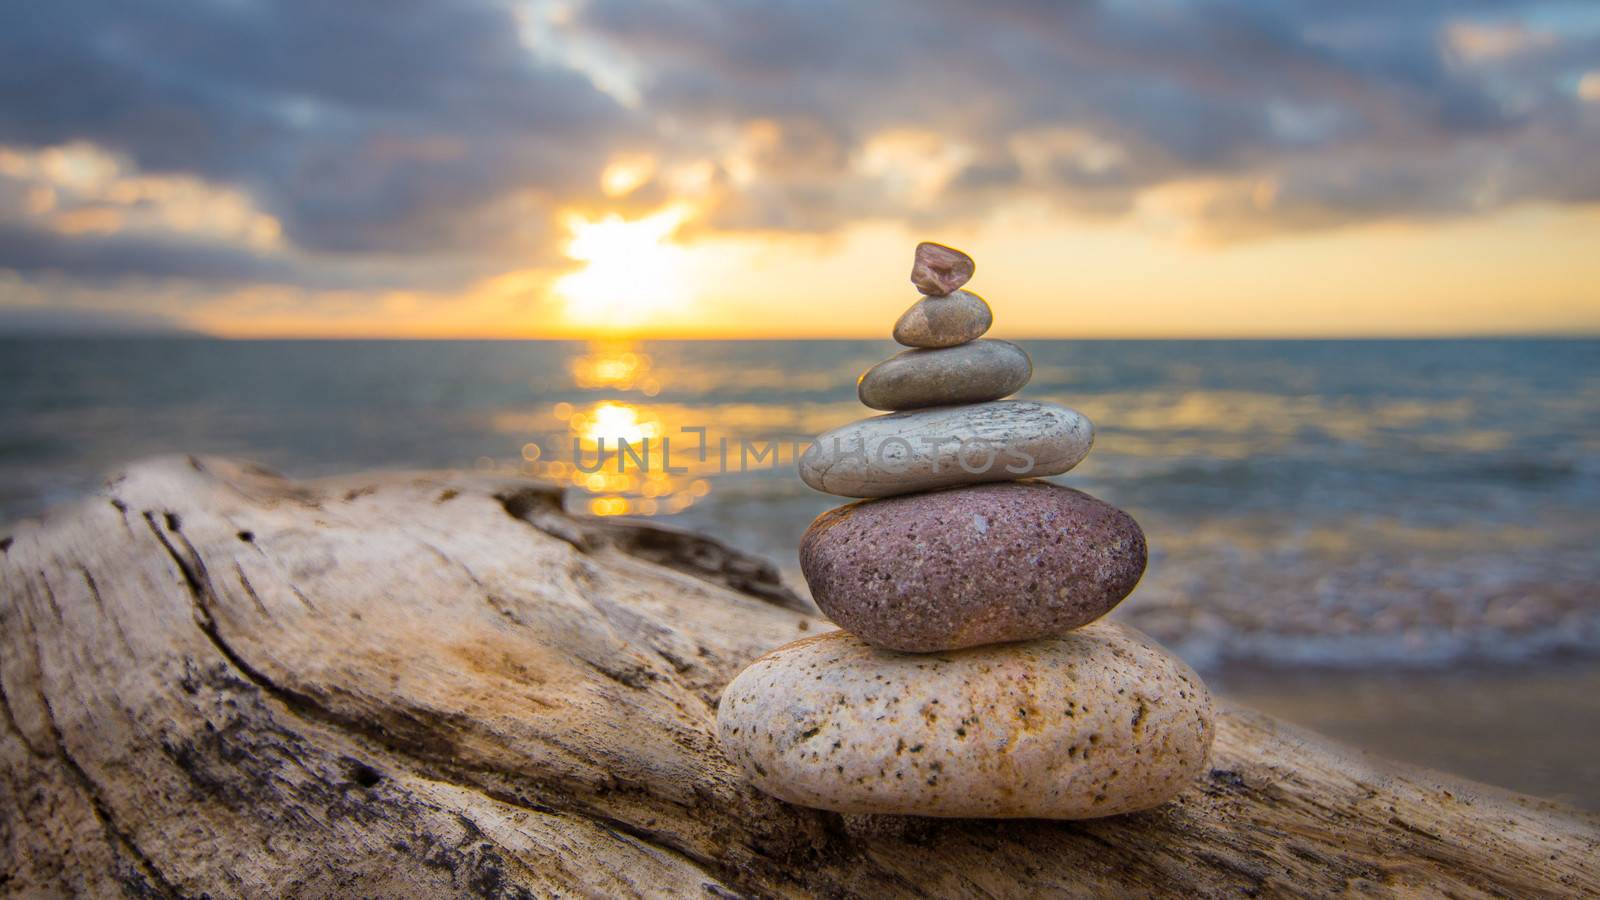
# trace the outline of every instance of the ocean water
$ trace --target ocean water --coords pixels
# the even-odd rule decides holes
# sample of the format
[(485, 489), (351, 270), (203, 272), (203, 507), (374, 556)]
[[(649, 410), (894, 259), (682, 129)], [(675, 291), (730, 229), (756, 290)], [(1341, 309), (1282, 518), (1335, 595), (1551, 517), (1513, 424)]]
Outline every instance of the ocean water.
[[(1024, 342), (1035, 362), (1035, 378), (1020, 396), (1073, 405), (1096, 423), (1096, 448), (1082, 467), (1057, 479), (1129, 510), (1147, 530), (1153, 557), (1142, 586), (1115, 614), (1151, 632), (1204, 671), (1228, 665), (1429, 668), (1600, 656), (1600, 341), (1485, 340), (1399, 342)], [(842, 501), (810, 491), (793, 474), (795, 442), (870, 412), (854, 401), (856, 375), (897, 348), (882, 342), (237, 342), (200, 339), (60, 340), (0, 340), (0, 521), (29, 516), (89, 491), (114, 467), (143, 455), (177, 452), (244, 456), (300, 478), (371, 468), (481, 467), (553, 478), (572, 486), (568, 505), (588, 513), (646, 516), (706, 532), (771, 558), (796, 578), (795, 545), (812, 517)], [(618, 438), (652, 450), (651, 463), (615, 453)], [(672, 472), (660, 460), (662, 438), (670, 441)]]

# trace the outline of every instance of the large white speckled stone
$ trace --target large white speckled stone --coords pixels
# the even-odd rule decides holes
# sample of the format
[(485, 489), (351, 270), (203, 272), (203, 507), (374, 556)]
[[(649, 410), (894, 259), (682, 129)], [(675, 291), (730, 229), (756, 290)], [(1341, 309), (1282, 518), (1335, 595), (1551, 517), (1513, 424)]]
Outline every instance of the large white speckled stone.
[(1087, 456), (1093, 441), (1093, 426), (1080, 412), (1055, 404), (1035, 401), (1005, 400), (899, 412), (855, 421), (820, 435), (801, 456), (797, 467), (803, 482), (817, 490), (846, 497), (881, 497), (947, 487), (1057, 475), (1070, 470)]
[(1212, 703), (1207, 688), (1190, 668), (1142, 634), (1121, 624), (1094, 623), (1060, 637), (934, 654), (910, 654), (874, 649), (846, 631), (836, 631), (788, 644), (755, 661), (727, 687), (718, 708), (720, 745), (759, 789), (792, 803), (840, 812), (965, 817), (1081, 819), (1148, 809), (1172, 799), (1204, 769), (1214, 734)]

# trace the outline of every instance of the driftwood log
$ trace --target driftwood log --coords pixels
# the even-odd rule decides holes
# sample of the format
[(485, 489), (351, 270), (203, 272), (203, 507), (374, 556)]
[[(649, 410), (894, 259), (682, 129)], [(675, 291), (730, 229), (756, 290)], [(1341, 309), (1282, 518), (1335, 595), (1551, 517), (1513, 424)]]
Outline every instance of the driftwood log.
[(712, 716), (721, 686), (759, 653), (828, 625), (779, 583), (772, 568), (701, 537), (567, 515), (555, 487), (469, 475), (371, 475), (300, 484), (243, 463), (177, 458), (138, 464), (74, 507), (0, 532), (0, 891), (16, 895), (166, 896), (931, 895), (949, 896), (1330, 894), (1575, 895), (1600, 893), (1600, 826), (1587, 814), (1426, 772), (1393, 768), (1246, 710), (1224, 711), (1211, 769), (1178, 800), (1152, 812), (1077, 823), (847, 817), (785, 805), (749, 789), (717, 749)]

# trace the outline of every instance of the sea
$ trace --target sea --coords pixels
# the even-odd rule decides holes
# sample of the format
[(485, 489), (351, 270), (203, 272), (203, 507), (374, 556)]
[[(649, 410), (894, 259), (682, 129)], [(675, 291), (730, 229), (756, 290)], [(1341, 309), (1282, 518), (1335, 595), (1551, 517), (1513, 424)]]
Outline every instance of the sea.
[[(1600, 341), (1113, 342), (1030, 341), (1035, 376), (1020, 396), (1063, 403), (1085, 413), (1097, 428), (1094, 451), (1078, 469), (1056, 479), (1129, 510), (1145, 528), (1153, 553), (1147, 577), (1123, 614), (1204, 669), (1229, 661), (1281, 664), (1430, 666), (1600, 651)], [(225, 341), (186, 339), (0, 341), (0, 520), (23, 518), (92, 490), (113, 468), (142, 456), (176, 452), (238, 456), (301, 478), (376, 468), (490, 468), (564, 481), (575, 511), (643, 516), (710, 534), (794, 570), (797, 540), (812, 517), (843, 501), (809, 490), (795, 475), (794, 452), (809, 436), (871, 413), (854, 398), (856, 376), (897, 349), (889, 342), (641, 342)]]
[[(1053, 479), (1128, 510), (1144, 526), (1153, 555), (1142, 585), (1113, 615), (1144, 628), (1211, 678), (1333, 677), (1341, 672), (1507, 672), (1600, 658), (1600, 340), (1491, 340), (1403, 341), (1025, 341), (1035, 373), (1019, 396), (1071, 405), (1095, 423), (1095, 449), (1079, 468)], [(165, 453), (217, 454), (254, 460), (291, 476), (307, 478), (366, 469), (470, 468), (552, 479), (569, 486), (568, 507), (588, 514), (642, 517), (702, 532), (771, 559), (799, 586), (796, 543), (812, 518), (843, 500), (811, 491), (795, 475), (794, 455), (812, 435), (871, 413), (855, 400), (857, 376), (899, 348), (887, 341), (244, 341), (185, 338), (0, 340), (0, 521), (29, 517), (84, 494), (130, 459)], [(1590, 772), (1593, 802), (1600, 805), (1600, 774)]]

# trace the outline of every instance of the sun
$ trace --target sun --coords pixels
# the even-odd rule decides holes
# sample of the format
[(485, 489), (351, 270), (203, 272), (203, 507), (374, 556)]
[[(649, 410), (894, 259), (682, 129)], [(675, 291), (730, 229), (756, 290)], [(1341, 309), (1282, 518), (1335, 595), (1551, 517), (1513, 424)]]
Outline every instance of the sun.
[(689, 299), (684, 282), (686, 251), (668, 240), (689, 216), (689, 206), (677, 204), (640, 219), (628, 220), (614, 213), (594, 221), (575, 213), (566, 220), (572, 237), (565, 251), (569, 257), (585, 264), (582, 269), (559, 278), (552, 288), (565, 302), (565, 318), (573, 325), (610, 332), (632, 331), (660, 320), (665, 315), (679, 310)]

